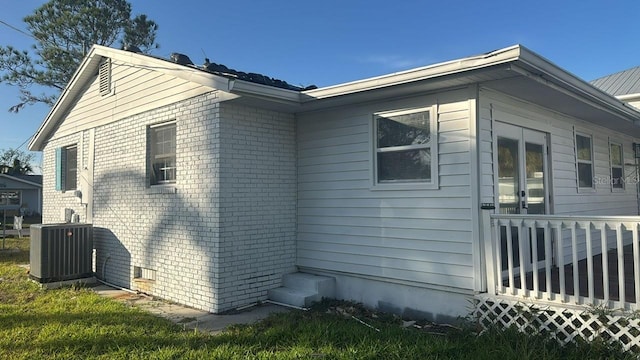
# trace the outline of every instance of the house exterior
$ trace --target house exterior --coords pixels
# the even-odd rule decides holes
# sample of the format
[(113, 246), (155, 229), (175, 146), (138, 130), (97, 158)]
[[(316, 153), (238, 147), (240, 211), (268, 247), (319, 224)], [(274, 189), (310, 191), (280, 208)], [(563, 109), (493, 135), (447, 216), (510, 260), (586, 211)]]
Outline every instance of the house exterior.
[(42, 175), (12, 175), (0, 173), (0, 209), (13, 211), (17, 215), (28, 215), (41, 214), (42, 210)]
[(95, 227), (95, 274), (103, 280), (211, 312), (222, 312), (267, 299), (268, 291), (281, 285), (282, 276), (296, 271), (335, 278), (335, 297), (357, 301), (384, 310), (445, 322), (468, 314), (470, 298), (496, 289), (497, 268), (490, 255), (503, 248), (504, 269), (515, 269), (512, 257), (520, 258), (520, 264), (556, 259), (548, 233), (539, 233), (540, 249), (531, 245), (516, 254), (503, 236), (491, 251), (493, 214), (544, 216), (600, 216), (639, 215), (634, 146), (640, 140), (640, 112), (630, 105), (571, 74), (520, 45), (484, 54), (374, 78), (322, 88), (298, 88), (258, 74), (244, 74), (213, 63), (197, 66), (178, 54), (171, 61), (126, 51), (94, 46), (29, 144), (31, 150), (43, 151), (44, 223), (61, 222), (61, 208)]

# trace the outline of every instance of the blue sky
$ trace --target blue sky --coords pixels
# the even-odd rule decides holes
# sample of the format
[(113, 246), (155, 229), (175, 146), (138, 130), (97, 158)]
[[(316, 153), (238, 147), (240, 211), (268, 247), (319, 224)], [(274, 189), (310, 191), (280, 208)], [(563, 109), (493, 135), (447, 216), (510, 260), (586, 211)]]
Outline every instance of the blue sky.
[[(479, 54), (519, 43), (587, 81), (632, 67), (640, 65), (640, 29), (637, 25), (640, 0), (610, 1), (573, 0), (559, 1), (422, 1), (336, 0), (306, 1), (300, 0), (168, 1), (132, 0), (134, 14), (145, 13), (159, 24), (158, 39), (160, 46), (153, 54), (167, 58), (173, 51), (187, 54), (195, 64), (203, 64), (205, 55), (212, 61), (241, 71), (262, 73), (298, 85), (326, 86), (394, 72), (439, 62)], [(16, 115), (6, 110), (18, 100), (18, 90), (0, 83), (0, 149), (22, 147), (36, 130), (50, 109), (42, 105), (30, 106)], [(46, 1), (23, 0), (5, 2), (0, 13), (0, 20), (24, 30), (23, 18)], [(28, 50), (33, 39), (0, 24), (0, 45), (10, 45)]]

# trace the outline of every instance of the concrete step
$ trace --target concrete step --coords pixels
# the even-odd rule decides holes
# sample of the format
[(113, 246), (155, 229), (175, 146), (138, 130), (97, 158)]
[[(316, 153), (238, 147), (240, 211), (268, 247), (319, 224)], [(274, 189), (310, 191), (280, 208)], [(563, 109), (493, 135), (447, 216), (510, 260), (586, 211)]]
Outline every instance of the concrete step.
[(331, 277), (302, 273), (293, 273), (283, 275), (283, 287), (270, 290), (268, 294), (270, 300), (281, 303), (301, 307), (308, 307), (314, 302), (320, 301), (324, 298), (335, 298), (335, 279)]
[(315, 292), (319, 294), (323, 297), (331, 298), (335, 297), (335, 278), (305, 273), (296, 272), (296, 273), (285, 274), (283, 277), (283, 287), (295, 289), (306, 290)]
[(280, 303), (300, 307), (310, 307), (313, 303), (322, 300), (318, 293), (312, 291), (295, 289), (284, 287), (279, 287), (268, 291), (269, 300)]

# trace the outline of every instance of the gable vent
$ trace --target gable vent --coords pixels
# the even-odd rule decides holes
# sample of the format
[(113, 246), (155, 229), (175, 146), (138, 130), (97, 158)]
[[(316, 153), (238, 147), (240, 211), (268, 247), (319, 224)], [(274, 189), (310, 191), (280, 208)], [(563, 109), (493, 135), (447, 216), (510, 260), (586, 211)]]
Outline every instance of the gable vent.
[(111, 64), (110, 59), (106, 59), (100, 64), (99, 71), (99, 87), (100, 95), (104, 96), (111, 94)]

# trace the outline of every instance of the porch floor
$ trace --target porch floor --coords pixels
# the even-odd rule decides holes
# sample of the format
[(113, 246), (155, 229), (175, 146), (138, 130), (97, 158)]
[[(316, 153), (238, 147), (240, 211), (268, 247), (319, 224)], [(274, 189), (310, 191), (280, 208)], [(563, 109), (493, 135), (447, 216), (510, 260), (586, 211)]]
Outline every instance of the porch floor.
[[(632, 246), (628, 245), (623, 248), (625, 295), (625, 302), (635, 302), (634, 267)], [(607, 254), (608, 282), (609, 300), (619, 301), (619, 282), (617, 250), (610, 250)], [(603, 273), (602, 254), (593, 256), (593, 272), (592, 276), (594, 283), (594, 297), (597, 299), (604, 299), (605, 282), (603, 282)], [(587, 258), (578, 262), (579, 291), (578, 295), (587, 297), (588, 293)], [(565, 276), (565, 291), (567, 295), (576, 295), (574, 289), (574, 280), (573, 264), (568, 264), (563, 267)], [(559, 274), (560, 268), (553, 266), (551, 273), (551, 291), (556, 294), (560, 292), (560, 279)], [(538, 287), (540, 291), (547, 291), (545, 269), (538, 271)], [(533, 273), (532, 271), (525, 274), (526, 282), (526, 289), (533, 290)], [(521, 280), (519, 274), (514, 277), (514, 286), (519, 289)], [(504, 279), (503, 285), (508, 286), (508, 279)]]

